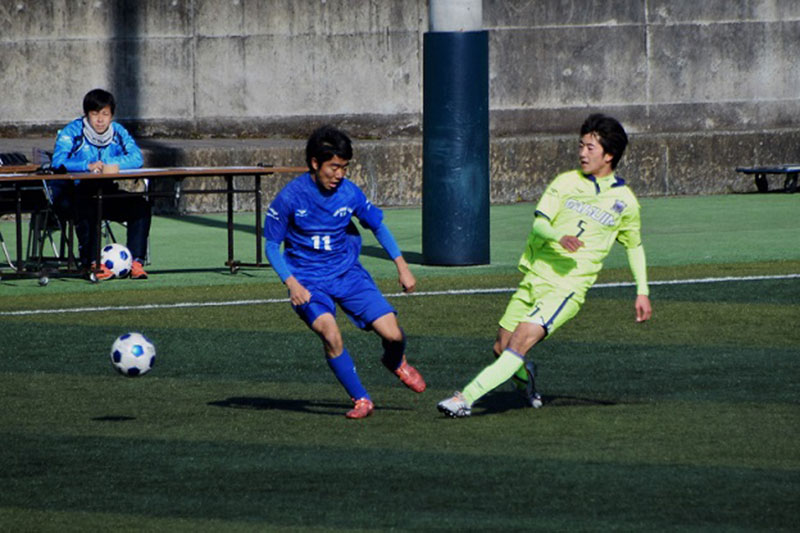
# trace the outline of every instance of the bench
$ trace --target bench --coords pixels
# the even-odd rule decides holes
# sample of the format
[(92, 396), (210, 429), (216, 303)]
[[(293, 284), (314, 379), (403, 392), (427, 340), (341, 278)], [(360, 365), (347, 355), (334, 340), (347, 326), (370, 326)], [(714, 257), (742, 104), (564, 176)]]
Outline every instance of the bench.
[(754, 175), (755, 184), (758, 191), (763, 193), (768, 192), (769, 188), (767, 177), (768, 174), (781, 174), (785, 175), (784, 186), (784, 191), (790, 193), (796, 192), (798, 188), (798, 174), (800, 174), (800, 164), (790, 164), (781, 166), (765, 167), (737, 167), (735, 172), (739, 172), (749, 175)]

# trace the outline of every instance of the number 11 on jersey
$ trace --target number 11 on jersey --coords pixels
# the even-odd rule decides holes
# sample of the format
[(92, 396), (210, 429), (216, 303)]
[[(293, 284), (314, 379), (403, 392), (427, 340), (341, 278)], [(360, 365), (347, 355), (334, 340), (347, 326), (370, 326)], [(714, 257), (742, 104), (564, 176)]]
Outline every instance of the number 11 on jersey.
[(314, 249), (318, 250), (322, 249), (326, 251), (331, 251), (330, 235), (314, 235), (311, 237)]

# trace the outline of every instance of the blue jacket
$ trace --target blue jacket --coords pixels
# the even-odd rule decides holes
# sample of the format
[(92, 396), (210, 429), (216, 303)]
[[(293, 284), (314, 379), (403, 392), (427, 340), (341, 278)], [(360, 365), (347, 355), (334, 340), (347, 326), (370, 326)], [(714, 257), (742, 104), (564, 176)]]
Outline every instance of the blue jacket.
[[(105, 164), (117, 164), (121, 170), (139, 168), (143, 166), (143, 159), (141, 151), (132, 137), (125, 128), (116, 122), (111, 122), (114, 129), (114, 136), (112, 141), (107, 147), (98, 147), (88, 142), (83, 135), (83, 118), (79, 117), (71, 122), (58, 132), (51, 163), (52, 169), (57, 169), (63, 166), (69, 173), (88, 172), (88, 165), (96, 161), (101, 161)], [(66, 181), (62, 180), (54, 180), (50, 182), (54, 196), (58, 196)]]

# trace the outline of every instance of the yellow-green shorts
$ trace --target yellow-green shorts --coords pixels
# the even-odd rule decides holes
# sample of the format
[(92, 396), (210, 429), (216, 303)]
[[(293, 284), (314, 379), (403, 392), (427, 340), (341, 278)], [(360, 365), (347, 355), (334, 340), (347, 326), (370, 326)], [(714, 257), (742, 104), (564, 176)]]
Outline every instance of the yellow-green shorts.
[(515, 292), (511, 297), (504, 314), (498, 323), (501, 327), (511, 332), (515, 330), (518, 324), (525, 322), (540, 324), (549, 335), (577, 314), (583, 302), (584, 296), (583, 292), (572, 291), (554, 286), (544, 279), (529, 273), (525, 275)]

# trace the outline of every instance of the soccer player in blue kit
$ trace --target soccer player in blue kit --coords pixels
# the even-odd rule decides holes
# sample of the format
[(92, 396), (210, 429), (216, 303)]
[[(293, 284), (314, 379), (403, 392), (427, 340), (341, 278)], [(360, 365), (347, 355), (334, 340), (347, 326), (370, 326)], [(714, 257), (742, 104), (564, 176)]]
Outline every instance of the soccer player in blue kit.
[(321, 338), (328, 365), (354, 402), (354, 408), (346, 413), (347, 418), (358, 419), (368, 417), (374, 409), (374, 404), (360, 380), (351, 357), (344, 345), (335, 317), (337, 303), (356, 326), (364, 330), (373, 330), (382, 338), (383, 352), (382, 363), (413, 391), (419, 393), (425, 390), (426, 384), (419, 372), (405, 360), (406, 337), (396, 318), (396, 311), (381, 293), (371, 277), (358, 260), (361, 247), (360, 236), (351, 219), (354, 215), (363, 227), (372, 231), (380, 244), (395, 263), (403, 290), (410, 293), (415, 289), (416, 282), (393, 236), (383, 222), (383, 212), (369, 201), (359, 187), (345, 178), (352, 151), (351, 141), (345, 133), (331, 126), (323, 126), (313, 132), (306, 145), (306, 160), (309, 171), (294, 179), (281, 190), (270, 205), (265, 217), (264, 232), (267, 256), (273, 268), (287, 287), (292, 307), (302, 320)]

